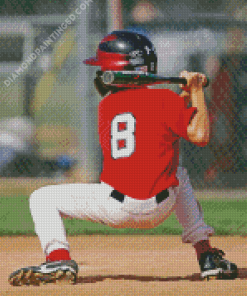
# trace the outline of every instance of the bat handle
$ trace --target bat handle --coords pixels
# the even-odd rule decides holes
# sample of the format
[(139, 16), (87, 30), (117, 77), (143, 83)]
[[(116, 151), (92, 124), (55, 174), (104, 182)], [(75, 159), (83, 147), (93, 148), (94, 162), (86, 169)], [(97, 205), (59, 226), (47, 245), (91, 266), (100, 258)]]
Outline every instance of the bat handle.
[[(187, 79), (182, 77), (178, 79), (180, 79), (180, 82), (178, 83), (185, 85), (187, 85)], [(208, 77), (205, 78), (207, 79), (205, 85), (204, 83), (203, 87), (208, 87), (210, 83), (210, 81)]]
[(178, 81), (173, 81), (173, 80), (174, 79), (175, 80), (177, 78), (174, 78), (173, 77), (172, 81), (170, 82), (175, 83), (176, 83), (176, 82), (180, 84), (187, 85), (187, 79), (182, 77), (180, 78), (178, 78)]

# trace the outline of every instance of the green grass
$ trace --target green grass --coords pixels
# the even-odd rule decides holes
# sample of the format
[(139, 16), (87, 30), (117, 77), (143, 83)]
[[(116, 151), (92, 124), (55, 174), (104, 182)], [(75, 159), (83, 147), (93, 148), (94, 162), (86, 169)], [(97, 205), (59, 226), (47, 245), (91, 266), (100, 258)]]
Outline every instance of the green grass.
[[(247, 199), (208, 199), (206, 200), (200, 200), (204, 213), (205, 222), (214, 227), (216, 235), (247, 235), (247, 214), (246, 216), (247, 203)], [(29, 210), (28, 197), (24, 196), (13, 197), (0, 197), (0, 235), (31, 235), (35, 234), (33, 221)], [(182, 228), (176, 219), (175, 215), (173, 213), (166, 221), (156, 228), (147, 230), (137, 229), (119, 229), (111, 228), (107, 226), (87, 221), (72, 219), (64, 219), (65, 225), (68, 235), (91, 234), (147, 234), (151, 235), (174, 234), (180, 235), (182, 232)]]

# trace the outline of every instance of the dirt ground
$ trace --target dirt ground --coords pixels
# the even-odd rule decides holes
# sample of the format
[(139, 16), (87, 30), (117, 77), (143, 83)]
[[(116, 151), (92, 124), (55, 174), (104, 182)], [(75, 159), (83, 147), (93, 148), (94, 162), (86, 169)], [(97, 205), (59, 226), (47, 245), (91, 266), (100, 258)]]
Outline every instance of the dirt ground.
[(211, 242), (213, 246), (223, 249), (227, 254), (227, 258), (239, 266), (239, 274), (236, 280), (223, 280), (201, 281), (199, 275), (199, 268), (193, 247), (188, 244), (182, 244), (180, 236), (85, 236), (69, 237), (72, 258), (79, 264), (79, 270), (78, 279), (76, 285), (62, 284), (49, 284), (37, 287), (31, 286), (14, 287), (8, 284), (8, 277), (10, 273), (19, 268), (31, 265), (38, 265), (45, 260), (37, 237), (0, 237), (0, 295), (64, 295), (95, 295), (99, 296), (104, 295), (114, 296), (125, 295), (156, 295), (177, 295), (181, 296), (196, 295), (247, 295), (247, 238), (239, 237), (212, 237)]

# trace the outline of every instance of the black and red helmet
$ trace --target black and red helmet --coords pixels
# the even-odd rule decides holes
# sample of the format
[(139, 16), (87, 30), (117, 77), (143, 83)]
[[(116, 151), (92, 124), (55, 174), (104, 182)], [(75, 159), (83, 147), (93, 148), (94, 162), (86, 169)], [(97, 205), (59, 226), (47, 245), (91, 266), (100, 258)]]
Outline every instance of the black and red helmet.
[(96, 56), (85, 60), (84, 63), (95, 66), (100, 66), (102, 71), (142, 71), (157, 74), (157, 57), (155, 49), (151, 41), (145, 36), (138, 33), (127, 31), (114, 31), (102, 39), (98, 47)]

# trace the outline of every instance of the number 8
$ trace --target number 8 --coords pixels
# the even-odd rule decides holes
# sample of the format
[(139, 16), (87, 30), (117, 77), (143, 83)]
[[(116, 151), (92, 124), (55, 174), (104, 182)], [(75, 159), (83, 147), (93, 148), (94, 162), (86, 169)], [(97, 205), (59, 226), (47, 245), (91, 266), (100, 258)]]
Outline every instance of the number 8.
[[(111, 123), (111, 154), (114, 159), (116, 159), (126, 157), (130, 157), (135, 151), (135, 136), (134, 134), (135, 130), (135, 126), (136, 120), (132, 113), (124, 113), (123, 114), (117, 115), (114, 118)], [(122, 130), (118, 127), (121, 123), (125, 124), (125, 129)], [(124, 141), (124, 147), (119, 147), (119, 145), (120, 141)]]

